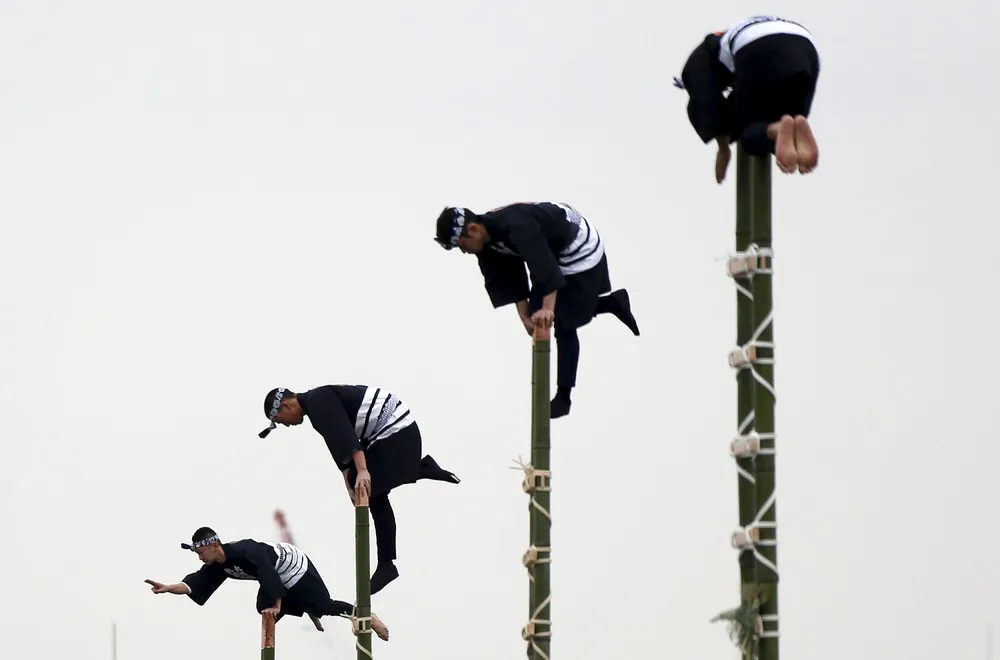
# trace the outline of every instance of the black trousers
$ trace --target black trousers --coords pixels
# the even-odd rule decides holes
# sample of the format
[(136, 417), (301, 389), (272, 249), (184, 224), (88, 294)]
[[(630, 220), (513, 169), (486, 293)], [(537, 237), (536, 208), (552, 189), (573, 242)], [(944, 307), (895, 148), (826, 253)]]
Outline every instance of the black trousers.
[[(307, 571), (297, 583), (289, 589), (282, 601), (281, 608), (276, 621), (286, 615), (300, 617), (304, 614), (311, 614), (318, 617), (327, 616), (335, 616), (350, 613), (354, 607), (349, 603), (332, 599), (328, 590), (313, 561), (309, 558), (309, 566)], [(274, 605), (273, 601), (264, 593), (262, 589), (258, 589), (256, 604), (257, 613)]]
[[(396, 522), (388, 494), (396, 487), (415, 482), (421, 478), (422, 448), (422, 438), (418, 426), (415, 422), (405, 428), (377, 442), (365, 450), (366, 465), (371, 476), (371, 493), (369, 508), (375, 532), (378, 561), (390, 561), (396, 559)], [(352, 464), (347, 477), (352, 486), (356, 483), (357, 473)]]
[(591, 269), (575, 274), (565, 276), (565, 286), (559, 290), (556, 299), (554, 327), (554, 334), (557, 345), (557, 387), (575, 387), (580, 353), (580, 344), (577, 330), (591, 322), (596, 314), (601, 295), (612, 291), (606, 252), (601, 260)]
[(785, 115), (797, 115), (808, 116), (811, 110), (820, 71), (819, 57), (813, 43), (803, 36), (792, 34), (772, 34), (755, 40), (740, 49), (735, 56), (735, 78), (730, 96), (740, 136), (740, 140), (748, 154), (759, 156), (774, 152), (774, 142), (766, 136), (767, 126)]

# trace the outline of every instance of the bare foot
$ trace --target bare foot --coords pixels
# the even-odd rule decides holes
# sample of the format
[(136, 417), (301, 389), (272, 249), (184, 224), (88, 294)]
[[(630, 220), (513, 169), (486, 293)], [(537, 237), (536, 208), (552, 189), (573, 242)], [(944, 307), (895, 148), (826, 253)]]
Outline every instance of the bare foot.
[(794, 118), (795, 132), (795, 142), (798, 155), (798, 166), (800, 174), (806, 174), (815, 169), (818, 163), (818, 146), (817, 144), (806, 117), (800, 115)]
[(376, 615), (372, 614), (372, 619), (371, 623), (372, 629), (377, 635), (381, 639), (384, 641), (389, 641), (389, 631), (387, 627)]
[(786, 115), (781, 118), (777, 131), (777, 135), (775, 141), (775, 156), (778, 167), (783, 173), (795, 173), (799, 159), (796, 151), (795, 134), (796, 122), (790, 115)]

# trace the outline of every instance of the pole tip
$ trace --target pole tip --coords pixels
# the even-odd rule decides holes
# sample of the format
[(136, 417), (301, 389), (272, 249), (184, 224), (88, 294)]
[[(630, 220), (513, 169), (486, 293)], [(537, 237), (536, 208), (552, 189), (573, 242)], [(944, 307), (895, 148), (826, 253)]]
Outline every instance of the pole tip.
[(533, 340), (537, 342), (538, 341), (549, 341), (551, 336), (551, 328), (540, 328), (536, 326), (533, 333)]

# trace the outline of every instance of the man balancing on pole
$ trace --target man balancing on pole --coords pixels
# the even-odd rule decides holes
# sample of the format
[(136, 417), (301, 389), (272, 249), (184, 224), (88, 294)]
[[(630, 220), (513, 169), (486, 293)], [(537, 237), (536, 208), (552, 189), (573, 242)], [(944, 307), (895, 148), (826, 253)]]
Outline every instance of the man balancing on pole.
[(258, 435), (263, 439), (279, 424), (286, 426), (300, 425), (307, 416), (316, 431), (322, 436), (331, 455), (341, 471), (352, 503), (363, 493), (367, 495), (375, 531), (378, 562), (370, 583), (371, 594), (376, 593), (400, 575), (394, 563), (396, 556), (396, 524), (388, 493), (396, 487), (423, 479), (457, 484), (461, 482), (456, 475), (441, 468), (430, 455), (422, 456), (422, 437), (413, 415), (397, 396), (381, 388), (362, 385), (323, 385), (299, 394), (285, 388), (272, 389), (265, 397), (264, 410), (271, 425)]
[[(808, 120), (820, 71), (819, 57), (810, 32), (797, 23), (774, 16), (755, 16), (735, 24), (723, 32), (709, 33), (688, 57), (680, 79), (674, 78), (675, 86), (687, 90), (689, 97), (687, 112), (691, 124), (704, 143), (717, 141), (716, 181), (722, 183), (731, 158), (730, 140), (739, 140), (748, 154), (758, 156), (774, 153), (778, 168), (785, 173), (810, 173), (818, 164), (818, 147)], [(728, 97), (723, 97), (726, 88), (732, 88)]]
[[(320, 632), (324, 630), (319, 618), (323, 616), (336, 616), (350, 618), (353, 607), (350, 603), (331, 599), (329, 592), (315, 565), (302, 550), (288, 543), (271, 544), (248, 539), (223, 544), (213, 529), (202, 527), (194, 532), (191, 544), (182, 543), (181, 548), (194, 551), (204, 564), (199, 570), (186, 576), (177, 584), (166, 584), (146, 579), (154, 594), (186, 595), (201, 607), (227, 578), (239, 580), (254, 580), (260, 583), (255, 606), (259, 613), (274, 616), (275, 622), (285, 615), (300, 617), (306, 613)], [(386, 625), (372, 614), (372, 628), (381, 639), (388, 640), (389, 634)]]
[(631, 309), (627, 289), (612, 291), (604, 242), (594, 226), (568, 203), (516, 203), (478, 215), (464, 207), (446, 207), (437, 218), (435, 240), (448, 251), (457, 247), (464, 253), (476, 255), (493, 308), (514, 304), (521, 321), (530, 336), (536, 327), (548, 329), (553, 326), (557, 347), (557, 392), (550, 404), (550, 417), (554, 419), (567, 415), (571, 407), (571, 389), (575, 387), (580, 350), (577, 330), (601, 314), (613, 314), (638, 337), (639, 330)]

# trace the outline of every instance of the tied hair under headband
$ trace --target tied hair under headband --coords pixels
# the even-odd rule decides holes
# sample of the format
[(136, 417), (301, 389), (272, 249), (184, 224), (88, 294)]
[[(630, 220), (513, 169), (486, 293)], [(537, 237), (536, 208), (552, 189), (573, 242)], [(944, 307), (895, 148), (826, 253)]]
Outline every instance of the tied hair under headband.
[(449, 236), (445, 237), (439, 236), (434, 239), (445, 249), (450, 250), (458, 246), (459, 238), (464, 234), (466, 221), (464, 208), (453, 208), (452, 210), (454, 215), (453, 222)]
[(187, 550), (195, 551), (201, 547), (207, 546), (220, 541), (218, 534), (206, 539), (189, 544), (187, 543), (181, 543), (181, 548)]
[(279, 411), (282, 400), (286, 392), (286, 388), (279, 388), (276, 393), (268, 415), (270, 426), (259, 433), (259, 437), (262, 439), (266, 438), (269, 433), (276, 428), (276, 424), (275, 419)]

